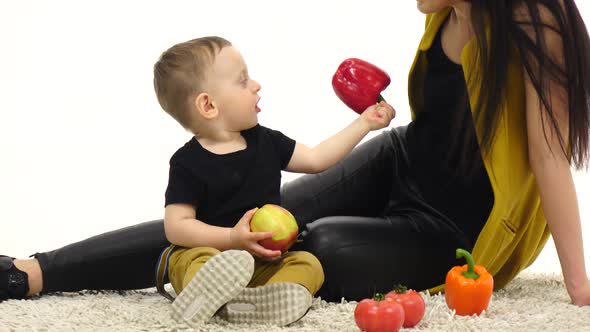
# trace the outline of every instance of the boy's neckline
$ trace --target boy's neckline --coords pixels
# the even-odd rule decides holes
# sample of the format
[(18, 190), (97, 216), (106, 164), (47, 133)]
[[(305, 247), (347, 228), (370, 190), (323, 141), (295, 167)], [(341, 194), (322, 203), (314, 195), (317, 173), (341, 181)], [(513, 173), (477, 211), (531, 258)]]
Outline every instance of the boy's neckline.
[[(244, 146), (238, 146), (238, 149), (228, 149), (228, 151), (223, 151), (223, 148), (219, 149), (220, 151), (210, 149), (210, 148), (206, 147), (195, 137), (193, 137), (194, 140), (202, 150), (206, 151), (206, 152), (215, 156), (226, 156), (239, 153), (240, 152), (244, 151), (248, 148), (248, 144), (247, 139), (243, 136), (242, 136), (244, 140)], [(231, 144), (235, 144), (233, 142), (232, 143), (228, 143), (227, 145)], [(219, 146), (223, 147), (223, 144)]]
[[(240, 132), (241, 136), (244, 141), (244, 145), (240, 146), (236, 149), (230, 149), (227, 151), (221, 151), (211, 150), (210, 148), (206, 147), (194, 136), (192, 138), (199, 148), (205, 152), (216, 157), (232, 156), (247, 151), (251, 144), (250, 139), (249, 131), (255, 128), (251, 128)], [(227, 144), (234, 144), (234, 142)], [(224, 149), (219, 149), (222, 150)]]

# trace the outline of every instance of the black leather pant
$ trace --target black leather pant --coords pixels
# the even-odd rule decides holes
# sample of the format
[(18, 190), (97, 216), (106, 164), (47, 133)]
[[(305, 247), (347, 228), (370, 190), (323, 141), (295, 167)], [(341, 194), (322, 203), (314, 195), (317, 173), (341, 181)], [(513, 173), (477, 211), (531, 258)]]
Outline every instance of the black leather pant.
[[(400, 127), (383, 133), (361, 145), (342, 161), (325, 172), (300, 177), (282, 187), (282, 205), (294, 214), (302, 231), (303, 242), (296, 245), (292, 250), (306, 250), (316, 255), (322, 264), (325, 272), (325, 283), (318, 295), (329, 301), (339, 301), (343, 297), (351, 301), (370, 296), (375, 292), (386, 292), (399, 282), (419, 291), (443, 283), (447, 271), (458, 263), (454, 256), (457, 247), (469, 248), (467, 244), (472, 243), (456, 225), (424, 202), (408, 174), (409, 165), (404, 142), (405, 127)], [(161, 251), (170, 244), (166, 240), (162, 220), (155, 220), (96, 236), (50, 252), (36, 254), (43, 272), (44, 292), (61, 291), (77, 291), (83, 289), (140, 289), (154, 286), (155, 265)]]

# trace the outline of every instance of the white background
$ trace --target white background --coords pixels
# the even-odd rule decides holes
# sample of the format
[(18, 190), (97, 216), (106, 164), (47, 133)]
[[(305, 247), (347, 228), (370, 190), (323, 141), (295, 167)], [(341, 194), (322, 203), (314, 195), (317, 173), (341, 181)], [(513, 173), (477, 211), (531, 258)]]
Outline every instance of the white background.
[[(162, 218), (169, 157), (191, 136), (159, 108), (152, 88), (152, 66), (162, 51), (175, 43), (206, 35), (220, 35), (232, 41), (245, 57), (251, 76), (262, 84), (260, 123), (283, 132), (303, 143), (314, 145), (348, 124), (357, 116), (338, 100), (331, 87), (331, 77), (340, 62), (349, 57), (358, 57), (378, 65), (390, 74), (392, 82), (383, 95), (397, 109), (398, 115), (391, 126), (406, 125), (410, 119), (407, 97), (407, 74), (423, 30), (424, 16), (417, 11), (415, 1), (320, 1), (302, 0), (294, 2), (253, 0), (249, 1), (192, 1), (2, 1), (0, 9), (0, 253), (21, 257), (39, 251), (49, 250), (103, 232), (144, 221)], [(586, 173), (574, 173), (584, 230), (586, 265), (590, 267), (590, 176)], [(559, 264), (553, 243), (549, 242), (531, 271), (559, 272)], [(578, 0), (578, 6), (586, 22), (590, 24), (590, 3)], [(284, 174), (284, 182), (294, 178), (297, 174)]]

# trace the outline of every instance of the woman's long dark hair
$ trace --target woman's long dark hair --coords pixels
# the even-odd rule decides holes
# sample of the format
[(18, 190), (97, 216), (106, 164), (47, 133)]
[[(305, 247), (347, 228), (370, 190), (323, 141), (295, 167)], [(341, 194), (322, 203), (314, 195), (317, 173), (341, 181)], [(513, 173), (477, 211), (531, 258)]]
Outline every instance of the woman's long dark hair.
[[(477, 103), (476, 122), (481, 115), (487, 124), (482, 133), (480, 146), (484, 154), (489, 152), (502, 103), (506, 93), (509, 56), (512, 47), (516, 45), (519, 52), (520, 60), (539, 96), (544, 109), (543, 120), (548, 119), (559, 137), (562, 153), (569, 157), (569, 161), (578, 169), (588, 168), (589, 144), (590, 84), (590, 41), (586, 27), (573, 0), (472, 0), (471, 14), (472, 22), (479, 47), (478, 57), (483, 70), (478, 78), (480, 85), (480, 98)], [(552, 108), (548, 88), (549, 82), (558, 84), (567, 94), (567, 112), (569, 120), (569, 136), (564, 138), (558, 128), (556, 111)], [(560, 35), (563, 46), (563, 66), (556, 62), (549, 54), (544, 38), (548, 28)], [(551, 26), (542, 21), (539, 8), (543, 6), (551, 13), (556, 26)], [(526, 19), (513, 15), (517, 6), (527, 12)], [(490, 38), (486, 34), (486, 19), (490, 20)], [(548, 133), (544, 133), (547, 142)], [(530, 31), (535, 31), (532, 38)]]

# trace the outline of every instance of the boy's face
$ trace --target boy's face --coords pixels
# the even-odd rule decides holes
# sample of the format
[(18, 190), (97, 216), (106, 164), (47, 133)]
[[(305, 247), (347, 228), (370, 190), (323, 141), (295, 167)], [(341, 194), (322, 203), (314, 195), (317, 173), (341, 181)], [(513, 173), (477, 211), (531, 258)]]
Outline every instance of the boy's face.
[(250, 79), (245, 62), (238, 50), (231, 46), (225, 47), (217, 54), (209, 77), (211, 95), (219, 110), (219, 116), (225, 124), (225, 129), (229, 131), (241, 131), (254, 127), (258, 122), (257, 114), (260, 110), (257, 105), (260, 98), (257, 94), (261, 87), (256, 81)]

